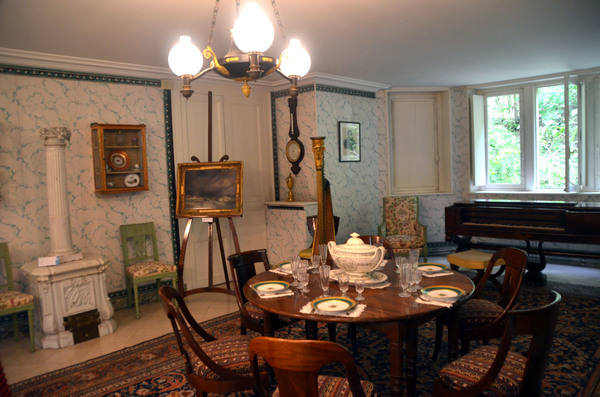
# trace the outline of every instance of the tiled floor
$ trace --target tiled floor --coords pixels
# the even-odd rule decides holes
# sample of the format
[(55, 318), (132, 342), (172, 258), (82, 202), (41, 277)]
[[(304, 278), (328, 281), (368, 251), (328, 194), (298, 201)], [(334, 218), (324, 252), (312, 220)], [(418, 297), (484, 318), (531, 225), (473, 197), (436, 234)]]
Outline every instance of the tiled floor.
[[(38, 375), (85, 361), (165, 334), (171, 331), (169, 323), (159, 302), (141, 305), (141, 319), (136, 321), (133, 309), (116, 311), (114, 317), (117, 323), (117, 329), (113, 334), (81, 343), (65, 348), (56, 350), (50, 349), (40, 349), (33, 353), (29, 352), (28, 338), (24, 336), (16, 343), (13, 338), (0, 340), (0, 357), (7, 379), (10, 384)], [(235, 298), (224, 294), (203, 294), (199, 296), (191, 296), (186, 298), (193, 314), (197, 317), (198, 321), (202, 321), (237, 310)], [(585, 286), (600, 286), (600, 269), (565, 266), (549, 264), (545, 271), (550, 282), (554, 281)], [(430, 257), (428, 262), (447, 263), (445, 257)]]

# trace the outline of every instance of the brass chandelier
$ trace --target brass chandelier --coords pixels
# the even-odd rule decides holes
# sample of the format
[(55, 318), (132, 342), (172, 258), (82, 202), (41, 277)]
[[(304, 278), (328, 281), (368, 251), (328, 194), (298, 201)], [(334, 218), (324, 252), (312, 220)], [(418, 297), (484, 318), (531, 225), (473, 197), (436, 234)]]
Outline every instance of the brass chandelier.
[[(274, 28), (270, 21), (261, 11), (256, 3), (247, 2), (240, 13), (240, 0), (236, 0), (236, 9), (238, 17), (231, 30), (231, 47), (225, 56), (218, 58), (211, 46), (220, 0), (215, 0), (210, 33), (207, 46), (202, 52), (192, 43), (190, 36), (181, 36), (179, 43), (174, 46), (169, 53), (168, 60), (171, 70), (183, 79), (183, 88), (181, 92), (186, 99), (192, 96), (191, 82), (212, 71), (226, 78), (244, 82), (242, 89), (245, 96), (249, 97), (251, 89), (248, 82), (257, 80), (276, 72), (291, 82), (290, 96), (296, 97), (298, 92), (297, 81), (307, 73), (310, 68), (311, 62), (310, 55), (301, 45), (299, 39), (291, 39), (288, 46), (277, 59), (263, 53), (270, 48), (274, 38)], [(288, 44), (275, 0), (270, 0), (284, 41)], [(210, 60), (209, 66), (202, 71), (203, 57)]]

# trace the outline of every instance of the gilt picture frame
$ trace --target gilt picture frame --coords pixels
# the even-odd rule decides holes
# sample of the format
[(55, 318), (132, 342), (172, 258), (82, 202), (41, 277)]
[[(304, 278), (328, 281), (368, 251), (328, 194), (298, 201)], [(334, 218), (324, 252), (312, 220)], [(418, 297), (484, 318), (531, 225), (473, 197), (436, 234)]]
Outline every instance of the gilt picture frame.
[(339, 162), (361, 162), (361, 136), (360, 123), (356, 122), (340, 121), (338, 122), (339, 144)]
[(242, 216), (243, 210), (243, 163), (239, 161), (225, 161), (227, 162), (185, 163), (178, 164), (177, 196), (176, 207), (176, 216), (180, 218), (187, 218), (200, 217), (204, 218), (221, 217), (231, 217)]

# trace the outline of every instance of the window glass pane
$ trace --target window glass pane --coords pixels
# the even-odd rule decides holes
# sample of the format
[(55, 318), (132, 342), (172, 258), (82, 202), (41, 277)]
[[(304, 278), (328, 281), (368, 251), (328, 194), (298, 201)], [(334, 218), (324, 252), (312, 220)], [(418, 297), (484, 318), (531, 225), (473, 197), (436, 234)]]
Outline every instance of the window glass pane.
[(537, 168), (537, 188), (542, 189), (560, 189), (565, 187), (565, 130), (564, 107), (564, 85), (560, 85), (545, 87), (540, 87), (536, 89), (537, 107), (536, 129), (537, 133), (536, 139), (537, 154), (536, 158)]
[(569, 164), (569, 184), (573, 186), (581, 184), (580, 177), (580, 153), (579, 153), (581, 134), (579, 130), (579, 102), (578, 85), (570, 83), (568, 87), (569, 93), (569, 149), (570, 153)]
[(488, 143), (488, 183), (493, 184), (521, 184), (521, 144), (519, 98), (519, 94), (509, 94), (487, 97), (487, 121)]

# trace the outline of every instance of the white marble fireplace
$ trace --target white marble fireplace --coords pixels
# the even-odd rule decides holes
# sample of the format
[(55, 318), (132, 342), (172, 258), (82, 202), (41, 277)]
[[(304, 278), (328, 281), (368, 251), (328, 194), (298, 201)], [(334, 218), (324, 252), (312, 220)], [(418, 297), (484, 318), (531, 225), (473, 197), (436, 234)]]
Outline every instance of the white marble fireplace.
[(36, 260), (23, 266), (22, 270), (29, 280), (31, 293), (36, 297), (37, 313), (42, 334), (38, 344), (43, 348), (57, 349), (69, 346), (74, 344), (73, 332), (65, 329), (64, 318), (92, 310), (97, 310), (99, 314), (99, 320), (98, 329), (100, 337), (110, 334), (116, 330), (116, 322), (112, 318), (114, 310), (109, 300), (106, 288), (105, 271), (107, 265), (98, 255), (84, 254), (83, 259), (49, 267), (39, 267)]

